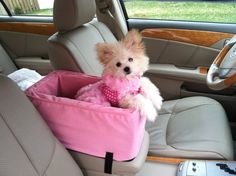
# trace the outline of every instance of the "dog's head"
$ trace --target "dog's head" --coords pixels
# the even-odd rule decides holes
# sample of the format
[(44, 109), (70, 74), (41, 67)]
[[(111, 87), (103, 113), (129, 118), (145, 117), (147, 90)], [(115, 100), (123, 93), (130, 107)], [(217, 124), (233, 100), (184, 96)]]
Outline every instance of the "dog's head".
[(131, 30), (133, 31), (128, 32), (124, 39), (118, 42), (113, 44), (103, 43), (98, 43), (96, 47), (98, 58), (100, 61), (104, 66), (104, 74), (109, 74), (118, 77), (122, 77), (131, 78), (134, 76), (141, 76), (148, 69), (149, 59), (146, 55), (144, 46), (142, 42), (142, 38), (140, 34), (135, 30)]

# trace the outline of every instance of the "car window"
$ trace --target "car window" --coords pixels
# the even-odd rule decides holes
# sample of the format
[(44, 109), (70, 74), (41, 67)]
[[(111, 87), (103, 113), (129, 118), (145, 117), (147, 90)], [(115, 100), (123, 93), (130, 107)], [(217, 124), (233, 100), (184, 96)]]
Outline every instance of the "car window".
[(214, 22), (232, 23), (236, 23), (236, 0), (208, 0), (210, 1), (202, 0), (187, 0), (183, 1), (177, 0), (123, 0), (124, 4), (127, 14), (129, 18), (157, 19), (164, 20), (176, 20), (191, 21)]
[(13, 16), (14, 15), (22, 15), (39, 16), (52, 16), (52, 12), (53, 4), (54, 0), (4, 0), (9, 9)]
[(5, 16), (8, 15), (5, 9), (1, 3), (0, 4), (0, 14), (1, 16)]

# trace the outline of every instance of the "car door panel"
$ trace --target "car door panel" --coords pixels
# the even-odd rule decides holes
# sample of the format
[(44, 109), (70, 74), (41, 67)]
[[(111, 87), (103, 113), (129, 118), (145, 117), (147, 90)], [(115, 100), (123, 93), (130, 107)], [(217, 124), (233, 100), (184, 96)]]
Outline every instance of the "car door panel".
[(33, 57), (19, 57), (14, 60), (14, 61), (18, 68), (29, 68), (33, 70), (35, 70), (40, 73), (40, 74), (45, 75), (52, 71), (53, 69), (52, 67), (49, 59), (44, 59), (41, 57), (35, 57), (31, 56)]
[[(180, 92), (181, 86), (175, 82), (179, 80), (182, 84), (186, 81), (196, 83), (200, 83), (205, 84), (206, 80), (207, 70), (209, 66), (210, 66), (220, 50), (208, 47), (192, 44), (187, 43), (161, 39), (146, 37), (142, 40), (146, 43), (147, 53), (150, 58), (150, 68), (148, 71), (149, 76), (153, 74), (152, 79), (155, 77), (164, 77), (169, 80), (170, 85), (176, 86), (175, 89), (178, 90), (175, 95), (166, 88), (165, 90), (166, 84), (159, 80), (159, 84), (164, 84), (163, 89), (161, 91), (166, 99), (180, 98), (181, 96)], [(170, 81), (174, 81), (172, 84)]]
[(194, 96), (205, 96), (213, 98), (220, 102), (226, 110), (230, 122), (236, 122), (235, 117), (236, 111), (234, 106), (236, 102), (236, 95), (235, 97), (236, 88), (234, 87), (229, 88), (222, 91), (216, 91), (209, 89), (206, 83), (207, 70), (226, 43), (236, 32), (236, 24), (205, 23), (199, 22), (170, 21), (158, 20), (136, 19), (128, 19), (127, 22), (130, 28), (136, 28), (140, 30), (143, 37), (143, 41), (145, 42), (147, 54), (150, 58), (150, 68), (146, 74), (160, 89), (161, 93), (165, 100)]
[(17, 21), (7, 22), (1, 21), (0, 26), (0, 30), (3, 31), (7, 31), (18, 32), (27, 33), (43, 35), (49, 36), (55, 33), (56, 31), (56, 29), (53, 23), (39, 22), (34, 22), (20, 21), (20, 18), (16, 18)]
[[(236, 31), (236, 25), (232, 24), (209, 23), (195, 22), (172, 21), (141, 19), (128, 19), (127, 21), (129, 28), (135, 28), (140, 29), (146, 46), (147, 53), (150, 58), (151, 67), (148, 74), (157, 77), (163, 77), (172, 81), (186, 81), (194, 83), (199, 83), (206, 84), (205, 80), (208, 68), (212, 63), (217, 55), (229, 39), (234, 35), (232, 31)], [(177, 98), (181, 98), (180, 90), (178, 87), (177, 95), (168, 96), (163, 98), (170, 99), (173, 97)], [(171, 93), (163, 93), (168, 95)], [(163, 89), (162, 92), (167, 91)], [(162, 82), (158, 83), (162, 85)]]
[(209, 67), (219, 52), (219, 50), (217, 49), (191, 44), (169, 40), (158, 39), (154, 38), (144, 37), (143, 41), (144, 41), (147, 49), (147, 53), (150, 58), (151, 63), (154, 64), (172, 64), (179, 67), (194, 68), (199, 66), (208, 67)]
[(204, 31), (225, 33), (234, 34), (236, 30), (236, 24), (224, 23), (214, 23), (187, 21), (161, 20), (143, 19), (137, 19), (133, 18), (131, 19), (127, 19), (127, 23), (129, 27), (129, 28), (133, 28), (140, 29), (141, 31), (145, 29), (174, 29), (191, 30)]
[(40, 73), (44, 75), (53, 70), (48, 56), (47, 44), (47, 40), (49, 36), (56, 32), (56, 29), (52, 23), (38, 22), (25, 22), (15, 21), (13, 22), (4, 22), (0, 23), (0, 40), (4, 48), (10, 56), (15, 64), (16, 64), (18, 68), (28, 68), (36, 70)]
[(233, 37), (233, 34), (229, 33), (217, 32), (210, 31), (196, 30), (176, 29), (173, 29), (163, 28), (161, 29), (146, 29), (142, 30), (142, 36), (146, 37), (162, 39), (176, 41), (193, 44), (202, 46), (211, 47), (215, 44), (222, 40), (228, 39)]

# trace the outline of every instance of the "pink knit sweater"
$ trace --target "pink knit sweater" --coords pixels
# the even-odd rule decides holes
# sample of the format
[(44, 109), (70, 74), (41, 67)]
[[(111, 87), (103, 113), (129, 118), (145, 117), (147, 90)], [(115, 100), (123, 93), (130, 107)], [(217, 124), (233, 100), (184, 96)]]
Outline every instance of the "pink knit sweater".
[(113, 106), (117, 107), (119, 104), (119, 100), (124, 96), (128, 94), (137, 94), (139, 93), (140, 85), (140, 76), (136, 76), (131, 79), (123, 78), (118, 78), (111, 75), (103, 75), (102, 80), (94, 84), (91, 84), (80, 89), (75, 97), (78, 100), (89, 102), (106, 106)]

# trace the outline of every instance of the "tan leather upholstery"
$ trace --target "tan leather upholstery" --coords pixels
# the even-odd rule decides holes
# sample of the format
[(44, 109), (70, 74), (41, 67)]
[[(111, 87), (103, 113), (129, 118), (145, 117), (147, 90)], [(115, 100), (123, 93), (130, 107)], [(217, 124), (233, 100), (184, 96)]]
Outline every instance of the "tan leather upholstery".
[(160, 115), (154, 123), (148, 123), (146, 128), (150, 135), (150, 140), (149, 155), (155, 155), (173, 157), (195, 158), (206, 159), (224, 159), (233, 160), (233, 146), (231, 134), (226, 115), (222, 107), (219, 103), (212, 99), (204, 97), (191, 97), (182, 99), (164, 102)]
[(6, 75), (11, 73), (16, 70), (17, 70), (17, 69), (15, 65), (12, 61), (8, 54), (7, 54), (5, 50), (0, 43), (0, 73), (5, 74), (6, 74)]
[(60, 30), (48, 39), (49, 47), (48, 54), (54, 69), (61, 69), (75, 71), (82, 71), (88, 74), (93, 75), (101, 75), (102, 70), (102, 66), (98, 61), (96, 57), (95, 44), (101, 42), (115, 42), (116, 39), (109, 29), (102, 23), (97, 21), (96, 19), (92, 21), (95, 15), (96, 9), (94, 0), (71, 0), (67, 1), (61, 0), (55, 0), (54, 3), (54, 25)]
[(54, 23), (59, 31), (62, 31), (71, 30), (84, 24), (90, 21), (94, 18), (96, 10), (95, 1), (93, 0), (65, 0), (55, 0), (54, 3), (54, 8), (53, 13), (54, 19)]
[[(116, 176), (133, 176), (137, 174), (142, 168), (145, 162), (148, 151), (149, 143), (149, 133), (145, 132), (143, 141), (139, 152), (137, 156), (132, 160), (123, 162), (121, 161), (113, 161), (112, 166), (112, 173)], [(81, 153), (74, 151), (70, 151), (71, 154), (75, 161), (78, 163), (82, 170), (86, 170), (86, 174), (91, 175), (96, 175), (103, 176), (100, 174), (104, 172), (104, 158), (101, 158)]]
[(28, 175), (35, 176), (63, 176), (67, 175), (74, 176), (80, 176), (82, 175), (81, 171), (68, 153), (55, 138), (50, 131), (47, 126), (31, 103), (20, 89), (10, 80), (0, 74), (0, 95), (1, 99), (0, 104), (0, 176), (13, 176), (20, 175), (24, 176)]
[(52, 64), (55, 69), (61, 69), (75, 71), (82, 71), (88, 74), (93, 75), (101, 75), (102, 71), (102, 65), (98, 61), (95, 50), (95, 44), (101, 42), (107, 41), (108, 42), (115, 42), (116, 40), (108, 28), (102, 23), (95, 21), (86, 24), (78, 28), (71, 31), (64, 33), (59, 33), (61, 32), (55, 34), (49, 38), (49, 56)]
[[(161, 114), (155, 123), (150, 123), (147, 125), (147, 129), (150, 133), (150, 154), (155, 155), (178, 157), (189, 157), (223, 159), (232, 159), (233, 155), (232, 143), (232, 139), (225, 113), (222, 107), (214, 100), (202, 97), (196, 98), (190, 98), (172, 101), (164, 102)], [(56, 33), (49, 40), (49, 55), (53, 65), (57, 69), (63, 69), (77, 71), (81, 71), (93, 75), (101, 75), (102, 71), (102, 67), (96, 59), (95, 44), (99, 42), (115, 42), (116, 40), (110, 30), (102, 23), (94, 21), (81, 25), (85, 21), (81, 21), (80, 26), (69, 31)], [(67, 13), (70, 5), (67, 7), (67, 1), (59, 0), (64, 9), (63, 13), (56, 8), (54, 12), (62, 15)], [(90, 14), (94, 7), (86, 6), (78, 6), (72, 9), (80, 11), (81, 8), (85, 8)], [(60, 20), (56, 15), (56, 25), (57, 27)], [(80, 0), (74, 0), (76, 4)], [(81, 13), (78, 15), (86, 15)], [(64, 23), (63, 19), (60, 23)]]

